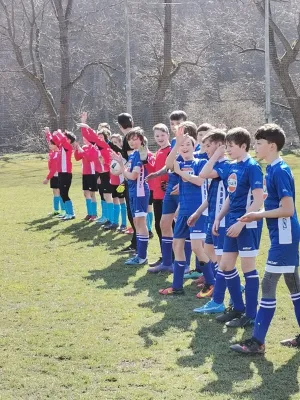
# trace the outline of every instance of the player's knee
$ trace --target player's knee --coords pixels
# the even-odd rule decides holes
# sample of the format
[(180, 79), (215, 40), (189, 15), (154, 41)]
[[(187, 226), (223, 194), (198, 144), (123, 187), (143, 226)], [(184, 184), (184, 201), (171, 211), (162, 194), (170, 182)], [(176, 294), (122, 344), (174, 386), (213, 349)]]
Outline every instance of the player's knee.
[(276, 298), (276, 289), (278, 281), (280, 278), (280, 274), (276, 274), (268, 272), (265, 272), (264, 276), (262, 280), (262, 297), (271, 299)]
[(295, 294), (300, 292), (300, 285), (298, 271), (293, 273), (288, 273), (284, 274), (284, 276), (285, 282), (291, 294)]

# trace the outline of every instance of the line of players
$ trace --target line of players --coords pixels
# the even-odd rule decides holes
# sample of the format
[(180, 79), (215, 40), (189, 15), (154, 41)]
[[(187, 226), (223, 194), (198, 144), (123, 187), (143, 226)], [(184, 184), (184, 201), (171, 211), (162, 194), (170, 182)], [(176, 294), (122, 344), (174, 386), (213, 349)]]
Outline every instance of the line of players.
[[(295, 206), (295, 190), (294, 179), (290, 169), (280, 156), (285, 140), (285, 134), (279, 126), (272, 124), (262, 126), (255, 134), (255, 146), (257, 157), (268, 162), (265, 179), (260, 166), (248, 153), (251, 143), (251, 136), (246, 129), (238, 127), (226, 132), (206, 124), (199, 127), (188, 121), (184, 111), (174, 111), (170, 117), (170, 125), (175, 137), (170, 143), (168, 127), (160, 123), (153, 128), (155, 140), (159, 147), (155, 158), (145, 147), (144, 131), (139, 127), (133, 128), (133, 120), (129, 114), (121, 114), (118, 119), (121, 131), (125, 134), (122, 147), (95, 133), (86, 123), (85, 113), (79, 125), (87, 147), (101, 152), (102, 172), (95, 165), (94, 170), (100, 172), (100, 180), (105, 182), (103, 174), (108, 172), (111, 158), (118, 164), (118, 172), (124, 181), (128, 214), (134, 228), (135, 238), (126, 250), (137, 253), (124, 263), (128, 265), (142, 265), (147, 263), (147, 251), (149, 236), (147, 218), (150, 195), (149, 183), (152, 183), (155, 224), (161, 247), (161, 258), (148, 269), (148, 273), (173, 272), (173, 286), (159, 291), (161, 295), (180, 295), (184, 293), (183, 287), (184, 279), (198, 277), (197, 281), (202, 287), (197, 296), (201, 298), (211, 297), (211, 301), (193, 311), (203, 314), (222, 313), (215, 319), (231, 327), (243, 327), (254, 325), (253, 336), (244, 342), (232, 345), (231, 349), (243, 353), (264, 353), (266, 335), (276, 308), (276, 286), (282, 273), (291, 295), (297, 321), (300, 326), (300, 285), (298, 272), (299, 258), (299, 226)], [(266, 217), (271, 242), (262, 285), (262, 296), (258, 313), (257, 309), (259, 286), (259, 277), (256, 264), (262, 230), (262, 221)], [(77, 152), (83, 155), (86, 150), (78, 145), (73, 134), (56, 132), (52, 135), (49, 142), (59, 146), (58, 159), (67, 170), (73, 141)], [(74, 215), (64, 191), (71, 181), (61, 174), (72, 174), (58, 167), (59, 190), (66, 209), (66, 219), (72, 219)], [(245, 281), (245, 303), (242, 294), (239, 272), (235, 266), (239, 255)], [(284, 341), (280, 344), (295, 347), (300, 347), (300, 335)], [(191, 249), (197, 258), (196, 271), (188, 271)], [(225, 310), (224, 299), (227, 287), (231, 298), (231, 306)], [(225, 157), (225, 148), (229, 159)]]

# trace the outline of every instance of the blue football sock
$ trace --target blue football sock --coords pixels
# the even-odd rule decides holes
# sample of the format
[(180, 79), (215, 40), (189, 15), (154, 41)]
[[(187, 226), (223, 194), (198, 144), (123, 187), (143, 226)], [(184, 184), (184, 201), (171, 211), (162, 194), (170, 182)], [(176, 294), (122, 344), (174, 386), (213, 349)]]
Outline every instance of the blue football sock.
[(97, 216), (97, 202), (92, 200), (91, 206), (92, 216)]
[(186, 239), (185, 244), (185, 248), (184, 248), (186, 260), (186, 265), (189, 266), (190, 266), (191, 256), (192, 252), (191, 247), (191, 241), (190, 239)]
[(272, 299), (262, 298), (260, 302), (260, 306), (255, 320), (255, 324), (253, 333), (253, 337), (258, 340), (261, 344), (264, 344), (266, 335), (270, 325), (275, 312), (276, 306), (276, 299)]
[(197, 257), (195, 257), (195, 269), (197, 272), (201, 272), (202, 274), (203, 270), (202, 272), (202, 267)]
[(66, 214), (73, 216), (74, 214), (73, 205), (71, 200), (69, 200), (65, 202)]
[(142, 259), (146, 259), (147, 257), (147, 251), (149, 239), (149, 235), (139, 235), (139, 241), (138, 252), (138, 256)]
[(216, 276), (215, 284), (214, 289), (213, 298), (214, 302), (218, 304), (222, 304), (224, 302), (226, 287), (226, 282), (224, 273), (220, 270), (218, 270)]
[(140, 240), (140, 235), (138, 234), (136, 234), (136, 252), (137, 256), (139, 254)]
[(172, 249), (173, 237), (162, 237), (162, 264), (168, 267), (172, 265)]
[(240, 285), (240, 279), (239, 274), (236, 268), (235, 268), (231, 271), (225, 271), (223, 272), (225, 276), (226, 284), (230, 294), (233, 304), (234, 309), (237, 311), (244, 312), (245, 308), (242, 296)]
[(147, 215), (147, 227), (149, 232), (153, 231), (152, 230), (153, 218), (153, 212), (151, 211), (152, 212), (148, 212)]
[(297, 294), (291, 294), (291, 298), (293, 302), (294, 308), (295, 313), (298, 324), (300, 327), (300, 293), (295, 293)]
[(59, 211), (60, 197), (61, 196), (53, 196), (53, 207), (54, 211)]
[(127, 224), (127, 212), (126, 205), (125, 203), (121, 203), (120, 205), (121, 211), (121, 224), (122, 226), (126, 226)]
[(213, 272), (211, 266), (211, 261), (210, 261), (206, 263), (202, 263), (201, 267), (202, 269), (203, 275), (205, 279), (206, 284), (210, 285), (214, 285), (215, 284), (215, 280)]
[(218, 263), (216, 262), (212, 262), (212, 260), (210, 264), (212, 271), (212, 272), (214, 276), (215, 278), (217, 273), (218, 267)]
[(91, 206), (92, 200), (90, 199), (86, 199), (86, 203), (87, 215), (91, 216), (92, 214)]
[(113, 223), (114, 215), (114, 204), (112, 203), (107, 203), (106, 208), (107, 206), (107, 219), (112, 223)]
[(62, 198), (61, 199), (61, 195), (59, 198), (60, 202), (60, 207), (62, 211), (65, 211), (65, 204)]
[(101, 218), (107, 218), (107, 205), (106, 201), (102, 200), (101, 201), (101, 214), (102, 212)]
[(119, 223), (120, 208), (120, 204), (114, 204), (114, 214), (113, 223), (118, 225)]
[(172, 286), (174, 290), (175, 289), (181, 289), (183, 288), (184, 276), (184, 272), (186, 268), (186, 261), (176, 261), (175, 259), (174, 263), (173, 282)]
[(254, 319), (255, 319), (257, 311), (258, 296), (259, 286), (259, 276), (257, 270), (253, 270), (253, 271), (245, 273), (244, 275), (245, 279), (245, 294), (246, 310), (245, 312), (247, 317)]

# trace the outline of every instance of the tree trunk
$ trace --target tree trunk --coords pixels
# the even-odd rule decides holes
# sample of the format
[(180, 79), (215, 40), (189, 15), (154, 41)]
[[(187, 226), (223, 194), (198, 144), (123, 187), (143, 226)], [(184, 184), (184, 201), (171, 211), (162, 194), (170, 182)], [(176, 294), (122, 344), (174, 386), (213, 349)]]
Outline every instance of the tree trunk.
[(70, 69), (70, 62), (69, 39), (69, 32), (68, 28), (69, 24), (69, 17), (71, 13), (72, 9), (72, 4), (73, 0), (69, 0), (66, 8), (66, 12), (64, 12), (61, 0), (54, 0), (59, 26), (60, 51), (61, 59), (61, 90), (60, 97), (59, 120), (59, 127), (63, 130), (67, 129), (69, 125), (70, 102), (72, 86), (71, 82)]
[(153, 122), (154, 124), (158, 123), (162, 123), (164, 120), (164, 107), (166, 92), (170, 85), (172, 78), (172, 57), (171, 53), (172, 49), (172, 0), (166, 0), (165, 5), (164, 32), (164, 52), (163, 67), (162, 72), (158, 79), (158, 83), (152, 106)]

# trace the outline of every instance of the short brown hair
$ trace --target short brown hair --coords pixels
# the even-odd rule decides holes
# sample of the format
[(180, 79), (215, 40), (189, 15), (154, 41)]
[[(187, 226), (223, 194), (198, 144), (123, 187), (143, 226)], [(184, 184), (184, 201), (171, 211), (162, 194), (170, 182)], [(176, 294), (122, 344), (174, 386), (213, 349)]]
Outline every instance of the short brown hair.
[(104, 127), (102, 128), (101, 129), (97, 131), (97, 135), (102, 134), (104, 137), (106, 142), (108, 141), (111, 135), (111, 134), (110, 130)]
[(208, 133), (203, 137), (202, 142), (203, 143), (207, 140), (210, 142), (220, 142), (224, 144), (225, 143), (226, 135), (226, 134), (222, 129), (214, 128), (212, 130), (208, 131)]
[(126, 138), (128, 142), (133, 136), (137, 136), (141, 141), (143, 145), (145, 144), (145, 140), (144, 131), (141, 127), (138, 126), (130, 130), (126, 135)]
[(276, 124), (270, 123), (271, 124), (266, 124), (260, 127), (257, 131), (255, 135), (255, 139), (258, 140), (262, 139), (267, 141), (269, 143), (275, 143), (279, 152), (284, 146), (286, 138), (284, 131), (280, 126)]
[(246, 145), (246, 151), (249, 151), (251, 142), (251, 136), (247, 129), (246, 129), (242, 127), (237, 127), (228, 131), (227, 135), (226, 136), (226, 142), (230, 143), (231, 141), (240, 147), (244, 144)]
[(109, 123), (105, 122), (101, 123), (99, 123), (98, 128), (98, 130), (101, 130), (101, 128), (106, 128), (110, 131), (111, 129)]
[(197, 128), (196, 124), (190, 121), (184, 121), (179, 125), (184, 127), (184, 134), (187, 134), (196, 140), (197, 140)]
[(161, 123), (157, 124), (153, 127), (153, 133), (156, 130), (158, 130), (162, 132), (164, 132), (168, 134), (169, 134), (169, 130), (167, 126), (165, 124)]
[(111, 135), (110, 140), (114, 138), (118, 139), (122, 144), (123, 139), (122, 135), (117, 133), (115, 133)]
[(200, 125), (197, 129), (197, 135), (200, 132), (206, 132), (214, 128), (215, 127), (208, 123), (204, 123)]

